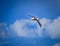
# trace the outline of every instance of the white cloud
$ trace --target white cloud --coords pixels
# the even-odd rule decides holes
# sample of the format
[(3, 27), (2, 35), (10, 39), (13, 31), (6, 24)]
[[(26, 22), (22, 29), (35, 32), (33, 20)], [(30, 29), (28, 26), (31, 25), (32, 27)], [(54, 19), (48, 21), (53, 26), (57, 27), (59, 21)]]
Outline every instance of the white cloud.
[(57, 43), (52, 46), (60, 46), (60, 43)]
[(15, 31), (10, 30), (10, 29), (7, 25), (6, 23), (0, 23), (0, 40), (6, 39), (14, 37), (16, 37), (15, 33), (13, 32)]
[(36, 29), (28, 29), (27, 24), (27, 23), (31, 25), (35, 24), (35, 22), (29, 20), (21, 19), (23, 20), (18, 20), (13, 24), (10, 26), (11, 29), (15, 31), (16, 31), (19, 36), (28, 37), (36, 37), (37, 32)]
[[(37, 22), (30, 20), (25, 19), (17, 20), (15, 21), (17, 22), (13, 22), (15, 23), (11, 25), (10, 28), (15, 31), (16, 31), (19, 36), (28, 37), (38, 37), (36, 36), (41, 37), (42, 37), (43, 33), (42, 35), (44, 29), (45, 31), (45, 33), (46, 35), (51, 37), (52, 38), (58, 38), (60, 35), (60, 17), (56, 18), (58, 19), (55, 19), (52, 21), (49, 19), (44, 18), (39, 21), (42, 23), (42, 27), (40, 28), (38, 24), (35, 23), (37, 23)], [(27, 23), (31, 25), (32, 25), (36, 24), (36, 26), (37, 27), (33, 29), (32, 27), (32, 29), (28, 29), (28, 26), (25, 26)]]
[(54, 21), (47, 25), (46, 29), (47, 31), (45, 32), (49, 33), (47, 34), (53, 38), (60, 38), (60, 17), (56, 18), (58, 19), (54, 19)]
[[(6, 30), (10, 30), (10, 31), (8, 31), (8, 34), (9, 34), (9, 32), (11, 31), (13, 35), (13, 31), (15, 33), (14, 35), (17, 33), (18, 36), (22, 36), (22, 37), (28, 37), (28, 38), (31, 37), (32, 38), (32, 37), (42, 37), (42, 36), (46, 35), (54, 39), (54, 38), (60, 38), (60, 17), (58, 17), (57, 19), (55, 19), (53, 21), (50, 19), (43, 18), (40, 21), (42, 23), (42, 27), (40, 28), (36, 21), (33, 21), (28, 19), (15, 20), (17, 21), (12, 24), (9, 27), (5, 26), (5, 28), (3, 28), (4, 30), (6, 29)], [(35, 26), (35, 28), (29, 28), (33, 26)], [(0, 27), (1, 27), (1, 23), (0, 23)], [(45, 34), (43, 35), (43, 31)], [(28, 25), (31, 25), (30, 27)], [(4, 27), (3, 25), (2, 27)], [(2, 33), (4, 35), (4, 33)], [(44, 31), (44, 30), (46, 30)], [(35, 25), (36, 25), (36, 26)], [(1, 29), (0, 29), (1, 30)], [(10, 35), (11, 35), (11, 34)]]

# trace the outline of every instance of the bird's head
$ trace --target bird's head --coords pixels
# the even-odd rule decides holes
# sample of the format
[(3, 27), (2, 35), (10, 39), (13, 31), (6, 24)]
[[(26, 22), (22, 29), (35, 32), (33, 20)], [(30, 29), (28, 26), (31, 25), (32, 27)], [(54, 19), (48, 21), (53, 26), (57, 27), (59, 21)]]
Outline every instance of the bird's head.
[(35, 20), (35, 17), (31, 16), (33, 17), (30, 19)]
[(37, 20), (39, 19), (32, 16), (31, 20), (32, 19), (33, 20)]

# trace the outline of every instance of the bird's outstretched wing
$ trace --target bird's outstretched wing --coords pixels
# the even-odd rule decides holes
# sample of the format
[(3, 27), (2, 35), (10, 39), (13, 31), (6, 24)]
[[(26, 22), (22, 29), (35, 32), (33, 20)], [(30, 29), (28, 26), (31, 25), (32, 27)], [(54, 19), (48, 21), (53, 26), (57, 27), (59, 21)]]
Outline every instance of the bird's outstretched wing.
[(30, 17), (34, 17), (35, 16), (29, 15)]
[(42, 27), (42, 25), (39, 21), (38, 19), (37, 21), (40, 27)]
[(39, 22), (38, 18), (33, 17), (35, 16), (30, 15), (28, 15), (32, 17), (32, 20), (36, 20), (38, 23), (41, 28), (42, 26), (43, 25)]

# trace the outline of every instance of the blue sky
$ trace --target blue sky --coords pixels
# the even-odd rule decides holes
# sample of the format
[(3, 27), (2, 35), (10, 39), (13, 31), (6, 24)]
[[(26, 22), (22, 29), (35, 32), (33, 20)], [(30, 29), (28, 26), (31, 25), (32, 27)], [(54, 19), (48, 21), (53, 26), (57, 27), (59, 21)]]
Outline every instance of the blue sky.
[[(0, 21), (0, 25), (1, 29), (0, 30), (2, 30), (3, 33), (1, 33), (2, 37), (4, 35), (5, 37), (4, 32), (6, 33), (6, 30), (9, 35), (7, 37), (11, 38), (9, 37), (13, 37), (17, 36), (21, 38), (15, 41), (16, 42), (16, 46), (18, 44), (19, 46), (19, 41), (21, 45), (22, 43), (22, 46), (27, 46), (31, 45), (32, 46), (36, 44), (36, 45), (41, 46), (39, 45), (44, 46), (57, 46), (55, 45), (59, 46), (60, 44), (60, 36), (59, 38), (60, 34), (60, 27), (59, 29), (60, 25), (60, 1), (58, 0), (2, 0), (4, 1), (1, 0), (0, 4), (1, 2), (1, 13), (0, 17), (1, 17)], [(34, 23), (31, 19), (30, 21), (30, 16), (27, 15), (31, 15), (30, 14), (35, 16), (39, 18), (41, 23), (42, 23), (42, 28), (40, 28), (38, 24), (36, 24), (38, 23), (34, 21)], [(14, 40), (9, 41), (11, 42), (11, 43), (14, 42)], [(9, 45), (10, 43), (8, 41)], [(11, 44), (11, 46), (12, 45), (14, 44)], [(23, 36), (23, 40), (22, 38)], [(6, 45), (8, 46), (8, 44)], [(32, 41), (34, 42), (31, 42)]]
[[(13, 22), (17, 20), (15, 19), (19, 19), (23, 18), (27, 19), (29, 14), (31, 14), (40, 18), (44, 18), (43, 17), (50, 19), (53, 19), (58, 17), (59, 15), (60, 17), (60, 12), (59, 14), (60, 10), (60, 8), (59, 1), (57, 0), (53, 1), (49, 0), (44, 1), (44, 0), (43, 1), (39, 0), (36, 1), (36, 0), (35, 1), (31, 0), (27, 1), (27, 0), (26, 1), (22, 0), (23, 1), (19, 0), (21, 1), (17, 0), (13, 1), (15, 0), (5, 0), (7, 1), (2, 1), (1, 4), (2, 8), (1, 6), (1, 10), (2, 14), (1, 12), (2, 18), (2, 20), (8, 23), (12, 23)], [(10, 19), (13, 18), (12, 20)], [(3, 18), (3, 16), (4, 16), (4, 17)], [(8, 20), (7, 21), (7, 19), (8, 19)]]

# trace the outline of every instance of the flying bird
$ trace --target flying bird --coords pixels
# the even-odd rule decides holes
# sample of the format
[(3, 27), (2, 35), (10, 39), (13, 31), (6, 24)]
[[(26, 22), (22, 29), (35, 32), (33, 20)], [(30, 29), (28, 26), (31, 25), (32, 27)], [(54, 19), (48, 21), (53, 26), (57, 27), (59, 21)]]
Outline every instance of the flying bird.
[(35, 17), (30, 15), (32, 18), (30, 19), (37, 21), (40, 27), (42, 27), (42, 25), (37, 17), (36, 19)]

